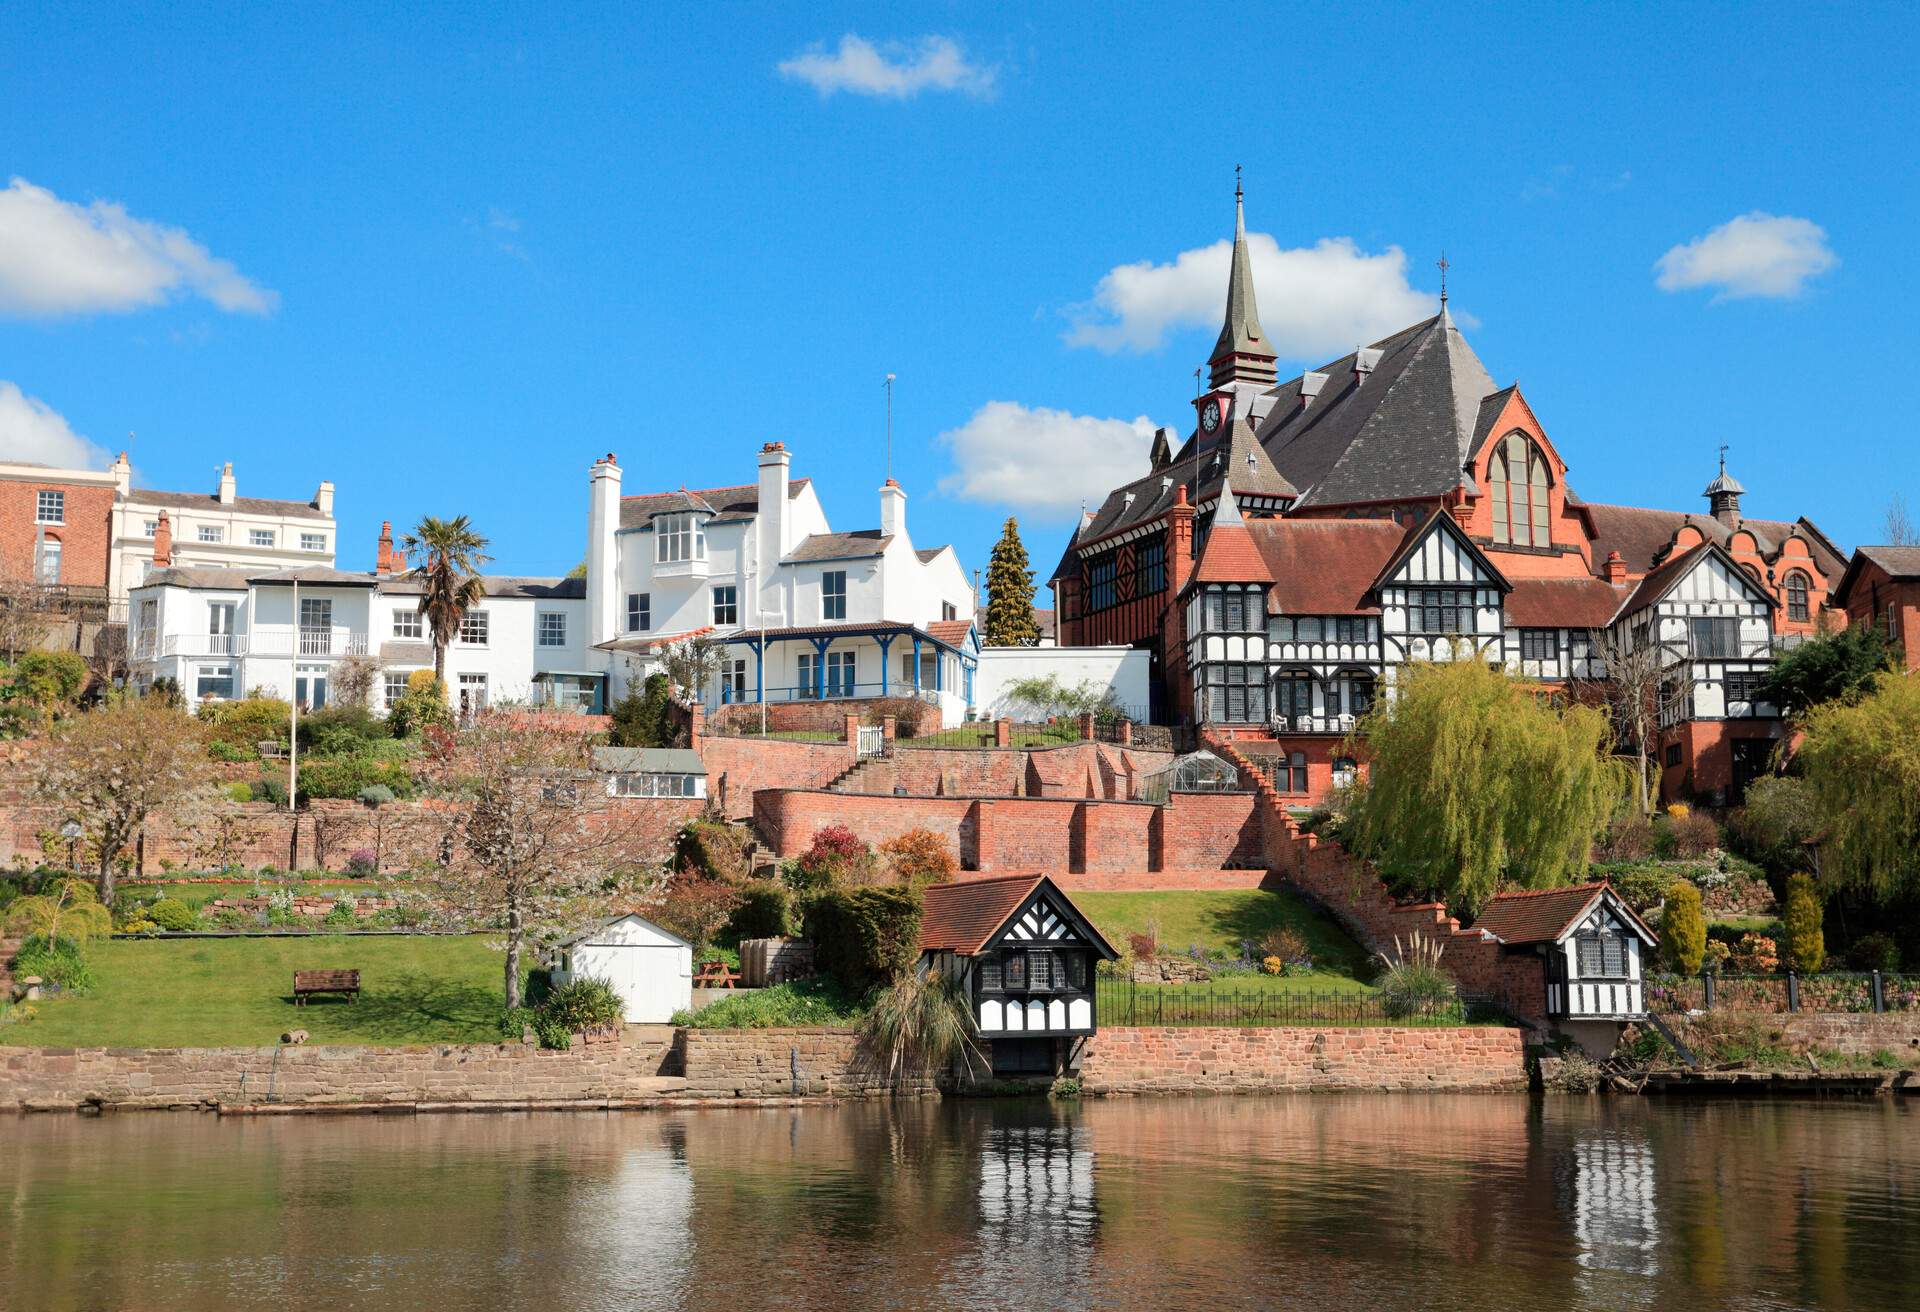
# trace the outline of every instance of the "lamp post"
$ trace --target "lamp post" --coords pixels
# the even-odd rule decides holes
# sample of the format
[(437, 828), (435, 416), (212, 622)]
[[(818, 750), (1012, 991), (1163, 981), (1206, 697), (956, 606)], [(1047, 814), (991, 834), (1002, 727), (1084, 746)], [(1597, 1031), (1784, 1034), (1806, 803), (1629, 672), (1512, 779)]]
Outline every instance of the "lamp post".
[(69, 866), (75, 875), (81, 874), (77, 862), (77, 843), (84, 834), (82, 826), (75, 821), (69, 820), (62, 825), (59, 834), (69, 842)]

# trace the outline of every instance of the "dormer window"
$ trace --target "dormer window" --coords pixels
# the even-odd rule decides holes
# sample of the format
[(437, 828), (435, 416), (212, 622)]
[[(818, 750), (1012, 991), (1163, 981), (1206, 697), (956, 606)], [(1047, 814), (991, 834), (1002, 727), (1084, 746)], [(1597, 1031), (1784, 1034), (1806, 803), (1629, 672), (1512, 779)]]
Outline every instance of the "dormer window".
[(1488, 491), (1492, 508), (1494, 543), (1543, 547), (1551, 546), (1548, 464), (1542, 450), (1517, 430), (1504, 438), (1488, 462)]
[(657, 563), (672, 563), (705, 559), (706, 547), (703, 522), (700, 516), (690, 513), (658, 515), (654, 520)]

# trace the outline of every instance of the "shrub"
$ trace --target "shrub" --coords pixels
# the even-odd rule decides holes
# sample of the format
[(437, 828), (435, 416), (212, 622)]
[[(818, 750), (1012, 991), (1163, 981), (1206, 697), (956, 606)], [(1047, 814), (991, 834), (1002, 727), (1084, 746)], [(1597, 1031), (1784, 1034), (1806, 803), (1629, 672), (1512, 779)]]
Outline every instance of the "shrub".
[(1668, 888), (1660, 929), (1662, 954), (1672, 967), (1680, 973), (1690, 975), (1700, 972), (1706, 944), (1706, 926), (1698, 888), (1686, 880), (1676, 880)]
[(215, 740), (208, 745), (207, 753), (210, 759), (221, 762), (232, 763), (255, 761), (259, 759), (258, 753), (255, 749), (221, 740)]
[(1614, 818), (1596, 849), (1596, 858), (1605, 862), (1641, 862), (1651, 855), (1654, 842), (1652, 824), (1645, 817), (1636, 812)]
[(44, 934), (29, 935), (22, 943), (12, 961), (11, 970), (16, 980), (36, 975), (64, 991), (82, 993), (91, 988), (94, 980), (79, 941), (63, 933), (50, 941)]
[(1806, 844), (1813, 838), (1819, 824), (1811, 791), (1805, 779), (1788, 776), (1767, 776), (1748, 785), (1743, 806), (1730, 815), (1729, 840), (1772, 875), (1782, 876), (1802, 867), (1806, 859)]
[(1262, 972), (1271, 976), (1280, 976), (1285, 972), (1286, 963), (1280, 956), (1270, 955), (1263, 958), (1261, 965)]
[(739, 901), (733, 912), (726, 931), (727, 936), (737, 942), (747, 939), (788, 936), (792, 929), (793, 912), (791, 894), (783, 884), (770, 880), (749, 882), (739, 889)]
[(203, 702), (195, 714), (206, 725), (210, 743), (225, 743), (231, 748), (253, 753), (260, 742), (286, 743), (292, 707), (286, 701), (262, 696), (222, 702)]
[(394, 801), (395, 795), (393, 789), (384, 784), (371, 784), (360, 789), (356, 799), (370, 808), (376, 808)]
[(387, 723), (389, 731), (394, 737), (413, 737), (432, 727), (449, 728), (453, 723), (453, 717), (447, 704), (445, 686), (428, 670), (418, 670), (409, 675), (406, 690), (398, 701), (388, 708)]
[(358, 876), (370, 876), (377, 873), (377, 857), (371, 849), (360, 848), (352, 851), (349, 856), (346, 867), (346, 874)]
[(390, 736), (387, 726), (363, 705), (332, 705), (302, 716), (299, 727), (302, 748), (321, 756), (354, 755), (369, 749), (372, 744)]
[(1314, 961), (1306, 939), (1298, 930), (1283, 926), (1266, 934), (1259, 945), (1263, 958), (1278, 958), (1284, 966), (1311, 967)]
[(223, 791), (228, 800), (238, 803), (246, 803), (253, 801), (253, 786), (244, 782), (236, 782), (226, 786)]
[(1595, 866), (1590, 873), (1594, 876), (1604, 878), (1635, 911), (1644, 912), (1662, 902), (1674, 879), (1674, 872), (1658, 864), (1647, 863), (1612, 867)]
[(30, 706), (44, 724), (74, 705), (86, 684), (88, 672), (85, 660), (78, 652), (31, 650), (20, 655), (12, 669), (6, 699)]
[(1720, 846), (1721, 837), (1718, 827), (1709, 816), (1677, 807), (1682, 813), (1672, 817), (1668, 826), (1671, 836), (1671, 850), (1673, 855), (1682, 859), (1698, 859), (1706, 856)]
[(301, 798), (357, 799), (364, 788), (378, 785), (385, 788), (396, 797), (410, 796), (413, 790), (412, 774), (404, 764), (357, 756), (341, 756), (302, 762), (298, 772)]
[(672, 864), (675, 869), (694, 872), (701, 877), (729, 882), (745, 881), (749, 873), (746, 850), (750, 835), (745, 828), (721, 821), (701, 819), (689, 822), (677, 833)]
[(4, 923), (7, 934), (28, 935), (45, 935), (52, 928), (63, 938), (70, 938), (81, 943), (112, 932), (111, 912), (94, 898), (77, 902), (70, 899), (65, 905), (61, 905), (57, 894), (41, 894), (17, 898), (7, 908)]
[(683, 871), (671, 877), (657, 919), (661, 925), (688, 941), (697, 955), (704, 953), (714, 938), (729, 922), (741, 899), (741, 892), (734, 886), (719, 880), (702, 878), (691, 872)]
[(850, 829), (841, 825), (828, 825), (817, 831), (807, 851), (799, 860), (800, 887), (803, 892), (824, 889), (838, 884), (871, 882), (876, 859), (870, 847)]
[(671, 1018), (674, 1025), (723, 1029), (844, 1025), (857, 1018), (860, 1005), (836, 982), (825, 977), (732, 993), (696, 1012), (680, 1011)]
[(1157, 954), (1158, 946), (1153, 936), (1146, 933), (1131, 933), (1128, 939), (1129, 954), (1139, 961), (1151, 961)]
[(1825, 952), (1821, 908), (1812, 877), (1804, 873), (1791, 876), (1788, 881), (1784, 911), (1787, 962), (1791, 969), (1802, 974), (1811, 974), (1820, 970), (1825, 961)]
[(1458, 985), (1439, 965), (1445, 945), (1415, 931), (1404, 945), (1396, 934), (1394, 955), (1378, 954), (1383, 970), (1377, 985), (1384, 1012), (1392, 1018), (1435, 1015), (1455, 1006), (1458, 1000)]
[(624, 1018), (624, 1003), (610, 982), (595, 977), (581, 977), (546, 993), (540, 1005), (532, 1011), (530, 1020), (543, 1048), (562, 1049), (569, 1047), (574, 1033), (620, 1024)]
[(615, 702), (611, 709), (612, 729), (610, 737), (613, 745), (629, 747), (672, 747), (676, 736), (671, 717), (671, 682), (663, 672), (648, 676), (642, 689), (629, 688), (627, 694)]
[(892, 981), (909, 970), (919, 955), (919, 933), (922, 907), (919, 891), (904, 887), (861, 887), (829, 890), (809, 899), (804, 908), (805, 934), (814, 944), (818, 967), (857, 993)]
[(887, 716), (896, 720), (896, 735), (903, 738), (915, 738), (928, 731), (938, 730), (937, 708), (917, 699), (901, 697), (873, 699), (866, 704), (863, 720), (867, 725), (879, 725)]
[(251, 785), (252, 800), (268, 802), (276, 806), (284, 806), (287, 800), (286, 780), (270, 776), (263, 776)]
[(1731, 954), (1731, 964), (1739, 971), (1767, 974), (1775, 972), (1779, 966), (1778, 944), (1772, 936), (1749, 932), (1741, 935)]
[(1901, 954), (1893, 937), (1883, 932), (1876, 931), (1857, 938), (1847, 953), (1849, 962), (1855, 970), (1893, 972), (1900, 970)]
[(146, 911), (146, 918), (163, 930), (178, 932), (192, 930), (197, 927), (199, 918), (194, 908), (178, 898), (168, 896), (155, 901)]
[(958, 874), (959, 865), (950, 845), (944, 838), (925, 828), (915, 828), (881, 843), (880, 852), (888, 873), (894, 881), (917, 886), (949, 882)]

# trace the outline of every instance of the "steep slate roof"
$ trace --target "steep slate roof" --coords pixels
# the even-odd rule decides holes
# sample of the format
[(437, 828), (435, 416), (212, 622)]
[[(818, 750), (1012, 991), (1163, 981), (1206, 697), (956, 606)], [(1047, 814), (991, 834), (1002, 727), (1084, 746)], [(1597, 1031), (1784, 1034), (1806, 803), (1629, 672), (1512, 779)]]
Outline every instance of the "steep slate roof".
[(1872, 564), (1884, 571), (1894, 583), (1920, 579), (1920, 547), (1874, 545), (1857, 547), (1838, 584), (1832, 589), (1833, 604), (1843, 607), (1848, 604), (1865, 565)]
[(1284, 615), (1333, 615), (1378, 614), (1379, 606), (1373, 595), (1374, 581), (1398, 550), (1409, 532), (1389, 519), (1324, 520), (1302, 519), (1257, 519), (1245, 525), (1275, 582), (1268, 592), (1268, 613)]
[(1772, 556), (1796, 530), (1807, 540), (1812, 558), (1826, 579), (1836, 579), (1845, 567), (1845, 558), (1828, 537), (1804, 517), (1792, 523), (1743, 518), (1731, 529), (1710, 515), (1575, 501), (1570, 495), (1569, 500), (1586, 515), (1594, 533), (1594, 559), (1603, 561), (1609, 551), (1618, 551), (1632, 573), (1640, 573), (1655, 567), (1677, 531), (1690, 524), (1709, 541), (1725, 547), (1735, 530), (1751, 531), (1764, 555)]
[[(679, 489), (668, 492), (623, 496), (620, 501), (619, 527), (625, 529), (646, 526), (654, 514), (710, 508), (716, 522), (733, 522), (753, 516), (758, 512), (758, 484), (749, 484), (695, 490)], [(811, 482), (807, 478), (788, 480), (788, 496), (791, 501)]]
[(159, 506), (199, 512), (231, 512), (322, 520), (331, 519), (311, 503), (247, 497), (236, 497), (232, 503), (222, 503), (216, 494), (175, 492), (136, 488), (129, 491), (127, 500), (130, 505)]
[[(1558, 942), (1611, 888), (1605, 881), (1566, 888), (1502, 893), (1492, 898), (1469, 929), (1487, 932), (1508, 945)], [(1614, 893), (1613, 906), (1650, 946), (1658, 941), (1656, 934)]]
[(828, 561), (840, 559), (862, 559), (881, 556), (892, 541), (892, 537), (874, 529), (840, 533), (812, 534), (803, 539), (782, 559), (786, 562)]
[(1619, 610), (1626, 591), (1597, 578), (1521, 578), (1513, 581), (1513, 590), (1507, 595), (1504, 608), (1505, 620), (1510, 627), (1573, 628), (1605, 628)]
[[(1075, 542), (1091, 542), (1159, 518), (1172, 506), (1178, 487), (1187, 486), (1190, 502), (1197, 504), (1216, 499), (1223, 484), (1230, 481), (1242, 498), (1271, 498), (1291, 502), (1299, 496), (1296, 487), (1279, 472), (1247, 419), (1236, 415), (1213, 437), (1190, 439), (1170, 464), (1147, 472), (1112, 491), (1076, 534)], [(1068, 571), (1076, 555), (1071, 541), (1056, 578)], [(1195, 446), (1199, 452), (1196, 478)]]
[(1371, 375), (1359, 382), (1353, 353), (1317, 368), (1328, 379), (1315, 399), (1302, 410), (1300, 377), (1281, 383), (1259, 438), (1282, 475), (1302, 490), (1301, 507), (1436, 497), (1457, 486), (1480, 420), (1482, 400), (1496, 390), (1490, 376), (1445, 309), (1438, 315), (1373, 344), (1381, 355)]

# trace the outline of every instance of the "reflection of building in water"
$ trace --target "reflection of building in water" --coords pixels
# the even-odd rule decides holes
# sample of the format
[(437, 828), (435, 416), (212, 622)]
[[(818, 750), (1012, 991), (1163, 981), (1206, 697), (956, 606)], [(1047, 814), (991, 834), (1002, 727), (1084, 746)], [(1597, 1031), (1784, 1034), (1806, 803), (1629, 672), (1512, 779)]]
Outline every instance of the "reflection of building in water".
[[(979, 1223), (973, 1239), (975, 1251), (967, 1263), (956, 1264), (955, 1271), (982, 1270), (994, 1272), (992, 1305), (1010, 1307), (1056, 1307), (1080, 1303), (1086, 1295), (1093, 1265), (1098, 1219), (1090, 1133), (1077, 1125), (1009, 1123), (992, 1126), (981, 1146), (978, 1190)], [(964, 1306), (973, 1303), (979, 1291), (956, 1285), (927, 1300), (928, 1305)]]
[(623, 1145), (606, 1175), (590, 1185), (576, 1185), (571, 1191), (576, 1236), (592, 1236), (594, 1242), (582, 1245), (603, 1267), (604, 1289), (617, 1292), (625, 1306), (670, 1306), (687, 1296), (693, 1247), (693, 1178), (684, 1152), (684, 1125), (664, 1126), (658, 1143), (636, 1141)]
[(1656, 1189), (1652, 1148), (1641, 1135), (1616, 1131), (1601, 1131), (1575, 1139), (1567, 1159), (1563, 1181), (1564, 1199), (1573, 1219), (1578, 1263), (1588, 1270), (1650, 1276), (1658, 1273)]

